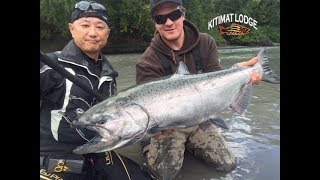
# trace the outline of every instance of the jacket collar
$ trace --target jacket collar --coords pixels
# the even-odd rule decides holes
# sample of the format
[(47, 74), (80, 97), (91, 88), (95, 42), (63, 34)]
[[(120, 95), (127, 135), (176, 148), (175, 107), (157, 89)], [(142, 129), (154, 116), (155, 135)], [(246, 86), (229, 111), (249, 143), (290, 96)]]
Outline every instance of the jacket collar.
[[(86, 58), (84, 53), (81, 50), (76, 44), (74, 41), (75, 40), (71, 40), (62, 50), (60, 54), (58, 56), (58, 61), (64, 62), (66, 63), (75, 65), (79, 67), (85, 68), (88, 72), (90, 74), (95, 76), (88, 68), (88, 63), (85, 58)], [(108, 76), (117, 77), (117, 74), (113, 69), (111, 65), (108, 61), (105, 56), (102, 55), (102, 68), (101, 75), (104, 76)]]

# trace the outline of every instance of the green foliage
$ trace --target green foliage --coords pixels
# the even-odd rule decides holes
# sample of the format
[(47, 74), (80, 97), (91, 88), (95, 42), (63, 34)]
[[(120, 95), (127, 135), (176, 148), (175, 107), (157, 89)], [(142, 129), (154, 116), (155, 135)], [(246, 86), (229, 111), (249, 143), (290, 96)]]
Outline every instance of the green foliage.
[(68, 24), (70, 20), (70, 16), (73, 9), (73, 5), (78, 1), (75, 0), (40, 0), (40, 33), (41, 31), (40, 37), (46, 39), (54, 39), (53, 35), (59, 34), (63, 37), (68, 37), (69, 33), (68, 28)]
[(149, 0), (142, 1), (140, 0), (123, 0), (121, 8), (123, 9), (119, 12), (118, 16), (120, 17), (120, 32), (127, 34), (128, 36), (132, 36), (134, 38), (141, 37), (145, 37), (150, 38), (154, 31), (154, 26), (151, 20), (150, 14), (149, 11), (150, 7), (149, 6)]
[[(186, 18), (195, 24), (201, 32), (205, 32), (213, 36), (219, 45), (237, 44), (242, 45), (253, 45), (261, 43), (280, 43), (280, 0), (185, 0), (186, 12)], [(98, 0), (96, 1), (106, 6), (110, 21), (111, 35), (108, 43), (118, 47), (119, 42), (127, 43), (132, 41), (137, 42), (142, 42), (148, 44), (153, 36), (155, 28), (150, 16), (149, 0)], [(74, 4), (80, 0), (40, 0), (40, 40), (50, 40), (60, 37), (64, 39), (70, 39), (70, 34), (68, 28), (70, 17)], [(258, 29), (251, 28), (251, 32), (247, 35), (242, 37), (237, 37), (233, 36), (227, 38), (219, 35), (218, 27), (208, 30), (208, 22), (212, 19), (220, 15), (230, 13), (244, 14), (253, 18), (258, 21), (257, 25)]]
[(258, 11), (259, 12), (257, 15), (261, 26), (262, 25), (267, 25), (277, 27), (281, 26), (280, 25), (280, 0), (261, 0), (259, 4)]
[(201, 0), (193, 0), (191, 1), (187, 1), (186, 4), (186, 19), (190, 20), (192, 22), (197, 26), (200, 31), (206, 30), (207, 29), (207, 25), (206, 12), (202, 10), (203, 7), (201, 3)]

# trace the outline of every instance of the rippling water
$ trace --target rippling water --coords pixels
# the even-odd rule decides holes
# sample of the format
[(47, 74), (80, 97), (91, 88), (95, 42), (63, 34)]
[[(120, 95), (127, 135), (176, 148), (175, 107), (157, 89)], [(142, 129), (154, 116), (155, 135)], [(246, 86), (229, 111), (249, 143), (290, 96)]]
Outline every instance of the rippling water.
[[(276, 180), (280, 179), (280, 85), (275, 85), (263, 82), (255, 86), (252, 99), (245, 117), (241, 117), (234, 114), (233, 110), (227, 110), (222, 114), (231, 130), (221, 130), (229, 146), (237, 158), (238, 162), (237, 168), (231, 172), (225, 173), (218, 172), (192, 157), (187, 153), (182, 171), (183, 175), (181, 179), (188, 180), (207, 180), (222, 179), (220, 180), (233, 179), (240, 180), (245, 179), (268, 180)], [(135, 84), (135, 63), (142, 54), (126, 54), (124, 55), (106, 55), (109, 60), (117, 70), (119, 72), (118, 85), (119, 90), (129, 87)], [(258, 53), (261, 47), (242, 47), (238, 48), (220, 48), (219, 52), (222, 65), (225, 68), (229, 68), (235, 63), (250, 59)], [(271, 67), (280, 78), (280, 47), (268, 47), (268, 55)], [(131, 158), (139, 163), (144, 163), (139, 144), (135, 144), (118, 150), (117, 151)]]

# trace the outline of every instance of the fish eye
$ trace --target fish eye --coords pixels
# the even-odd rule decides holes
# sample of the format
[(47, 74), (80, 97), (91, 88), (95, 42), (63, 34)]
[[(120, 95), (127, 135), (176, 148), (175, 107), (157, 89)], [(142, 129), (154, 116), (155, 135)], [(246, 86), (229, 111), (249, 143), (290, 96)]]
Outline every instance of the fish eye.
[(97, 123), (97, 124), (101, 125), (105, 123), (106, 121), (107, 120), (102, 120)]
[(97, 124), (102, 124), (106, 122), (112, 118), (110, 115), (101, 115), (98, 119)]

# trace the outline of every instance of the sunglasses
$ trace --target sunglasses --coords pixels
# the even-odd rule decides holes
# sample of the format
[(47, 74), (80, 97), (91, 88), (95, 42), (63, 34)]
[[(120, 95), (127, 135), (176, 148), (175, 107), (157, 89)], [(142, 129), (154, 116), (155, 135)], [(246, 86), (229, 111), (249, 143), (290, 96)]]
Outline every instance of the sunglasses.
[(75, 5), (75, 9), (80, 9), (78, 10), (86, 11), (90, 9), (91, 6), (92, 10), (101, 11), (106, 11), (106, 8), (102, 5), (93, 1), (81, 1), (76, 4)]
[(158, 24), (165, 24), (167, 20), (168, 17), (171, 21), (175, 21), (177, 20), (181, 17), (183, 13), (181, 9), (176, 9), (178, 10), (173, 11), (170, 13), (163, 15), (159, 15), (153, 16), (153, 20)]

